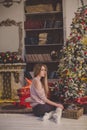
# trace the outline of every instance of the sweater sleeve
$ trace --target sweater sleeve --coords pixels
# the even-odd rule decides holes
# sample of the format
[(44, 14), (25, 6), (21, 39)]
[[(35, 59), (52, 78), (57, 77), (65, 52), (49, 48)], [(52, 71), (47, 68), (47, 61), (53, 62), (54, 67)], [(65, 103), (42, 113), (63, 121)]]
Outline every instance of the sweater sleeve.
[(37, 89), (36, 88), (36, 93), (39, 98), (45, 102), (47, 98), (46, 97), (44, 89), (39, 90)]
[(42, 88), (42, 84), (38, 81), (37, 80), (36, 78), (33, 83), (33, 85), (35, 89), (36, 94), (38, 97), (38, 99), (39, 97), (41, 101), (42, 99), (45, 103), (46, 97), (46, 96), (43, 86)]

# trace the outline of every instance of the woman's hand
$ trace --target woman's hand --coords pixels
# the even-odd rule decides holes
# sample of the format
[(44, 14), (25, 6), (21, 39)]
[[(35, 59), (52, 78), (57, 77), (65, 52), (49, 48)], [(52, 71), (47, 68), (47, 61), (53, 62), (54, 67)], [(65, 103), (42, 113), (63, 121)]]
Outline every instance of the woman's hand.
[(57, 107), (61, 108), (63, 111), (64, 107), (62, 104), (61, 104), (57, 104)]

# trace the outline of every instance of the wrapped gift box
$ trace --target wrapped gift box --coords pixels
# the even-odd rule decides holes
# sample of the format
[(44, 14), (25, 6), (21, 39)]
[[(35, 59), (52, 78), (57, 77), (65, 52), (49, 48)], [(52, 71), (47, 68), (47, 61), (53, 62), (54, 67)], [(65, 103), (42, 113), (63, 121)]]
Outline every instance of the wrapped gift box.
[(84, 114), (87, 114), (87, 96), (85, 96), (81, 98), (78, 98), (75, 100), (78, 105), (84, 108)]
[(30, 97), (30, 90), (31, 80), (30, 80), (26, 78), (25, 78), (27, 82), (26, 86), (24, 86), (21, 88), (17, 90), (17, 93), (19, 97), (20, 103), (19, 101), (19, 105), (24, 106), (27, 108), (31, 108), (31, 106), (29, 102), (25, 102), (25, 99), (29, 97)]
[(32, 108), (30, 104), (30, 102), (25, 102), (25, 99), (29, 97), (30, 96), (22, 96), (24, 97), (19, 97), (20, 100), (19, 105), (21, 106), (25, 106), (27, 108)]
[(30, 97), (30, 91), (29, 87), (24, 87), (22, 88), (17, 90), (20, 102), (19, 103), (20, 106), (25, 106), (27, 108), (31, 108), (30, 102), (25, 102), (25, 99), (29, 97)]
[(30, 95), (30, 86), (32, 82), (32, 81), (26, 78), (25, 77), (26, 83), (26, 85), (21, 88), (17, 90), (17, 93), (19, 97), (26, 97), (24, 96), (29, 97)]
[(26, 96), (30, 96), (30, 91), (29, 87), (24, 87), (22, 88), (17, 90), (18, 96), (21, 97)]

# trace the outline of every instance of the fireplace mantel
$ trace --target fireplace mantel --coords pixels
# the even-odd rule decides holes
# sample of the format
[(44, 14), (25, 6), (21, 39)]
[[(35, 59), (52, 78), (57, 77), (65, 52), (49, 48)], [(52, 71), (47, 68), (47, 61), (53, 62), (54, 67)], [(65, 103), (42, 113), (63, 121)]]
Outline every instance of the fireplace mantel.
[(18, 89), (23, 86), (20, 84), (20, 78), (21, 74), (22, 76), (24, 75), (24, 71), (25, 69), (26, 63), (10, 63), (8, 64), (0, 64), (0, 100), (4, 102), (5, 100), (5, 102), (9, 100), (9, 101), (16, 100), (18, 99), (17, 90)]

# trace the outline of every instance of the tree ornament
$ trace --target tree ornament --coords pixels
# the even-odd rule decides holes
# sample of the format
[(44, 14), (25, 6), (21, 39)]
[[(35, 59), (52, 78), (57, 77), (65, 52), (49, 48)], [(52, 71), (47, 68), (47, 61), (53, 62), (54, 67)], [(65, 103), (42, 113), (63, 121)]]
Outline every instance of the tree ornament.
[(53, 51), (55, 50), (51, 51), (51, 55), (50, 53), (52, 60), (56, 60), (58, 56), (57, 51)]

